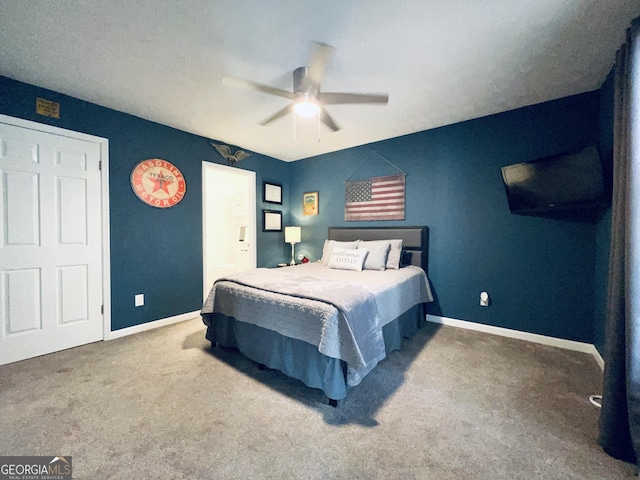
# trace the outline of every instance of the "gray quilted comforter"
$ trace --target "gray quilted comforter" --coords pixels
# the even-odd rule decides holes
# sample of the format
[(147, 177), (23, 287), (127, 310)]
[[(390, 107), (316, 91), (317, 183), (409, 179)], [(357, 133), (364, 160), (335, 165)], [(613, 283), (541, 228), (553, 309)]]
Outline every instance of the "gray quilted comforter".
[(337, 272), (319, 264), (311, 265), (274, 269), (261, 268), (235, 274), (217, 281), (211, 290), (201, 312), (204, 322), (208, 325), (212, 320), (213, 313), (218, 312), (244, 322), (250, 323), (317, 346), (319, 351), (325, 355), (343, 360), (347, 363), (347, 384), (354, 386), (386, 356), (382, 330), (382, 326), (415, 305), (432, 300), (425, 274), (421, 269), (413, 267), (404, 268), (399, 271), (373, 272)]

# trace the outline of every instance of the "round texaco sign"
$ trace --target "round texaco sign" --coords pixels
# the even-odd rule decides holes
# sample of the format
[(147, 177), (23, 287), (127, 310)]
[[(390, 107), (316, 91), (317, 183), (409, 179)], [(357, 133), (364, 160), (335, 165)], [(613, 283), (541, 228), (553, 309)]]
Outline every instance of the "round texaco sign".
[(149, 159), (143, 161), (136, 165), (131, 174), (131, 185), (134, 192), (141, 200), (151, 206), (159, 208), (169, 208), (174, 206), (182, 200), (186, 192), (186, 183), (182, 174), (179, 169), (169, 162), (159, 159)]

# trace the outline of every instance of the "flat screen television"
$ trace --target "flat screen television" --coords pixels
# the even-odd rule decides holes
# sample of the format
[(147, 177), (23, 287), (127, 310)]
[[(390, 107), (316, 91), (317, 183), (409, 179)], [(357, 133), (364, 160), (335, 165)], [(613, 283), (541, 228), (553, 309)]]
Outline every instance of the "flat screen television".
[(602, 165), (598, 150), (594, 145), (578, 152), (547, 157), (528, 163), (521, 163), (502, 167), (502, 174), (510, 211), (514, 213), (527, 213), (546, 212), (558, 210), (585, 209), (600, 207), (608, 204), (610, 201), (605, 184)]

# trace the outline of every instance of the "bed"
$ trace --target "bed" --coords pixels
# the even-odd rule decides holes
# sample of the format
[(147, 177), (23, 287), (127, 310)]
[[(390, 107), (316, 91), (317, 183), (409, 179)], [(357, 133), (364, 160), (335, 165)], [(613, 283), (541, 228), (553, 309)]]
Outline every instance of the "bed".
[(400, 348), (403, 338), (411, 338), (425, 321), (426, 304), (433, 300), (426, 273), (428, 268), (428, 227), (379, 227), (367, 228), (329, 227), (321, 261), (273, 269), (261, 268), (235, 274), (216, 280), (200, 312), (206, 327), (206, 338), (215, 346), (234, 347), (261, 366), (278, 370), (324, 392), (332, 406), (337, 406), (337, 401), (346, 398), (348, 390), (356, 386), (389, 352)]

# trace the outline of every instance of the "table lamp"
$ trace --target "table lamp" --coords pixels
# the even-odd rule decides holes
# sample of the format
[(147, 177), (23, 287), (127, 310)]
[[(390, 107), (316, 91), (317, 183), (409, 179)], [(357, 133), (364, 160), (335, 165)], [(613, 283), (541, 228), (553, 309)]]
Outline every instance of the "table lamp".
[(290, 265), (295, 265), (294, 252), (294, 244), (301, 242), (301, 227), (295, 226), (286, 226), (285, 229), (285, 243), (291, 243), (291, 260)]

